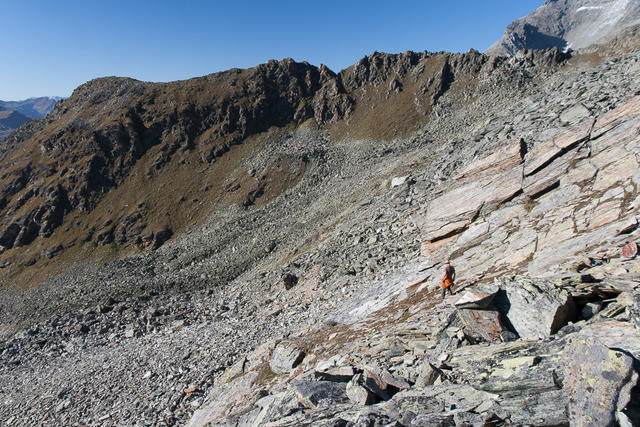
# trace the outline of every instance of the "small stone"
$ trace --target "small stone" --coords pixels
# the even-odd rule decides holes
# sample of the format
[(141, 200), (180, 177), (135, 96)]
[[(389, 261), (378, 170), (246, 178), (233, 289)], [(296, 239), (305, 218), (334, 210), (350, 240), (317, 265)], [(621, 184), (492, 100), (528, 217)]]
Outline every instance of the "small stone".
[(358, 374), (350, 380), (346, 387), (346, 394), (350, 401), (358, 405), (370, 405), (375, 403), (375, 396), (368, 389), (361, 385), (362, 381), (362, 374)]
[(638, 251), (638, 245), (634, 242), (633, 242), (626, 244), (622, 249), (622, 256), (626, 258), (633, 258), (637, 255)]
[(269, 365), (272, 371), (278, 374), (287, 374), (300, 363), (304, 359), (305, 353), (295, 347), (293, 343), (287, 341), (283, 341), (276, 346), (272, 353), (269, 361)]
[(404, 177), (394, 177), (391, 181), (391, 187), (397, 187), (402, 185), (406, 182), (408, 177), (406, 176), (402, 176)]
[(287, 274), (284, 274), (281, 280), (286, 290), (289, 290), (293, 288), (298, 282), (298, 277), (290, 273), (285, 273)]

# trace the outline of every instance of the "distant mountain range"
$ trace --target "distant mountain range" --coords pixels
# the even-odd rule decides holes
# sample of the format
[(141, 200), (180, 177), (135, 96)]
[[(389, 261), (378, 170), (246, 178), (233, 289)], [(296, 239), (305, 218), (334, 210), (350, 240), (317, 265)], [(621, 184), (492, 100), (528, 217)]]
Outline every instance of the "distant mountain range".
[(19, 101), (0, 101), (0, 142), (2, 140), (21, 125), (33, 119), (45, 117), (48, 113), (52, 111), (55, 105), (63, 97), (38, 97)]
[(0, 110), (0, 141), (2, 140), (12, 132), (23, 124), (33, 119), (24, 115), (19, 112), (11, 110)]
[(543, 49), (557, 47), (563, 50), (581, 48), (605, 41), (618, 35), (624, 31), (640, 24), (640, 0), (549, 0), (529, 15), (515, 21), (507, 27), (502, 38), (492, 45), (485, 53), (491, 55), (513, 55), (522, 49)]

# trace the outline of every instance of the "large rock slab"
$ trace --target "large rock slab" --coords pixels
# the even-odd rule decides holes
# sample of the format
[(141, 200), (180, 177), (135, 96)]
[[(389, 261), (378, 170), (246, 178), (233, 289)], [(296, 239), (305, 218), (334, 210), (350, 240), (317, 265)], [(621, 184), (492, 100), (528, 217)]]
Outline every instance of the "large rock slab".
[(520, 337), (527, 339), (542, 339), (556, 332), (569, 321), (574, 319), (576, 309), (572, 299), (567, 291), (556, 288), (552, 282), (542, 279), (534, 279), (524, 276), (499, 277), (496, 282), (502, 291), (493, 301), (497, 308), (507, 319), (509, 324)]
[(624, 409), (631, 399), (631, 390), (635, 385), (638, 379), (638, 375), (634, 368), (634, 359), (620, 351), (612, 350), (594, 340), (578, 339), (571, 343), (566, 351), (564, 374), (564, 388), (568, 400), (569, 418), (571, 426), (589, 426), (594, 425), (611, 426), (615, 425), (615, 413)]
[(258, 395), (258, 391), (254, 386), (254, 382), (257, 377), (257, 373), (249, 373), (215, 388), (215, 392), (208, 395), (203, 405), (195, 412), (187, 425), (191, 427), (205, 426), (226, 418), (231, 415), (240, 413), (249, 408)]
[(292, 387), (296, 394), (301, 404), (307, 408), (332, 406), (337, 403), (343, 403), (347, 401), (346, 389), (346, 385), (328, 381), (306, 381), (300, 380), (293, 383)]
[(477, 216), (481, 209), (491, 211), (501, 203), (517, 194), (522, 188), (521, 141), (508, 141), (504, 147), (486, 158), (473, 163), (454, 179), (454, 184), (430, 203), (425, 215), (415, 217), (415, 222), (421, 229), (425, 240), (432, 242), (465, 229)]
[(525, 159), (524, 174), (527, 176), (532, 175), (548, 165), (555, 159), (561, 156), (570, 149), (587, 140), (594, 121), (591, 119), (587, 119), (576, 125), (567, 129), (558, 130), (556, 133), (544, 141), (538, 143), (526, 154)]

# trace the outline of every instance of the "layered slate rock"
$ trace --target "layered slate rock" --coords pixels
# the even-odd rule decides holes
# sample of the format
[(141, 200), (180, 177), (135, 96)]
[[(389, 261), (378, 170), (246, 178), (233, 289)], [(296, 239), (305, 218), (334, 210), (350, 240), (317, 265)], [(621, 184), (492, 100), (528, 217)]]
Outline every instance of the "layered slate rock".
[(417, 220), (422, 226), (423, 236), (425, 240), (432, 242), (453, 234), (457, 234), (467, 228), (478, 216), (481, 209), (491, 210), (520, 191), (522, 182), (522, 143), (519, 139), (515, 141), (506, 141), (503, 147), (499, 151), (480, 161), (474, 163), (465, 169), (455, 178), (458, 185), (431, 201), (425, 215)]
[(502, 291), (494, 301), (497, 308), (508, 320), (510, 324), (522, 339), (541, 339), (553, 334), (575, 317), (575, 306), (571, 297), (567, 291), (558, 289), (549, 281), (542, 279), (533, 279), (521, 276), (516, 276), (512, 278), (506, 277), (496, 280)]
[[(514, 176), (510, 164), (517, 163), (518, 153), (515, 146), (503, 146), (493, 153), (472, 162), (449, 182), (438, 189), (434, 198), (414, 220), (422, 230), (423, 242), (422, 251), (426, 265), (436, 265), (444, 259), (451, 258), (459, 277), (469, 282), (482, 278), (493, 277), (513, 271), (526, 271), (533, 276), (551, 276), (576, 264), (576, 258), (608, 242), (621, 246), (637, 239), (640, 178), (640, 138), (636, 130), (640, 125), (640, 99), (635, 99), (597, 118), (590, 117), (582, 110), (567, 119), (567, 126), (542, 131), (525, 141), (520, 151), (523, 164), (516, 165), (523, 176)], [(486, 182), (490, 182), (485, 189), (493, 193), (486, 195), (477, 192)], [(613, 240), (624, 235), (629, 237), (618, 241)], [(499, 190), (492, 189), (494, 184), (501, 186)], [(503, 198), (508, 192), (512, 197)]]
[(572, 426), (584, 426), (595, 425), (610, 426), (615, 425), (616, 417), (616, 412), (624, 410), (631, 398), (631, 390), (637, 384), (638, 374), (634, 368), (634, 359), (620, 351), (612, 350), (592, 339), (579, 339), (571, 343), (565, 354), (564, 387), (568, 399), (569, 415), (569, 421)]

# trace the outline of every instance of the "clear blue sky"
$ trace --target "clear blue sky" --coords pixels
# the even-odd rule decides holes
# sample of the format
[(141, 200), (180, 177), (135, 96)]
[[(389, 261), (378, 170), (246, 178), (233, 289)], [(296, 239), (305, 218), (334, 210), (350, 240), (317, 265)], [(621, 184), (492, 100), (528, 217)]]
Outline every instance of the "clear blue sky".
[(544, 0), (429, 0), (396, 2), (372, 0), (366, 1), (331, 0), (315, 1), (226, 1), (70, 0), (59, 1), (3, 0), (0, 9), (1, 36), (0, 49), (0, 100), (16, 100), (34, 96), (69, 96), (75, 87), (93, 78), (110, 75), (125, 76), (147, 81), (169, 81), (204, 75), (234, 67), (247, 68), (272, 59), (289, 57), (317, 65), (324, 63), (336, 72), (372, 52), (439, 51), (465, 52), (472, 48), (483, 51), (502, 35), (507, 24), (535, 10)]

